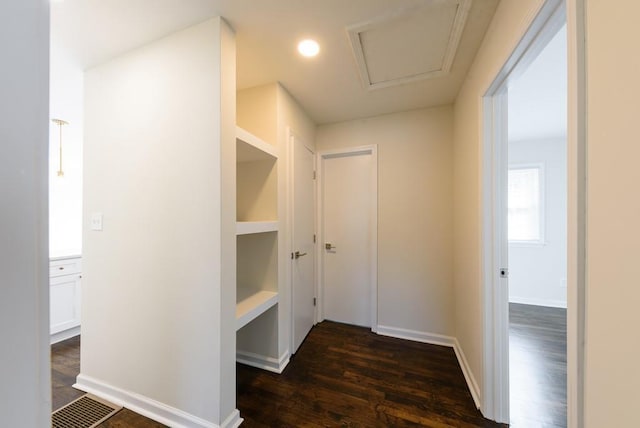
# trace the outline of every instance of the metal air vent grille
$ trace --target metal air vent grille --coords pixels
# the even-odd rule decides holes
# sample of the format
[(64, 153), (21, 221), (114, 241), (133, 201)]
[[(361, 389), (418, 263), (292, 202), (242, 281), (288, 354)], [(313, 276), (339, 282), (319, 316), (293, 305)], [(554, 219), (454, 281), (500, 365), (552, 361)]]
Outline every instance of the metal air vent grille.
[(90, 428), (96, 426), (116, 413), (122, 408), (89, 395), (85, 395), (54, 412), (52, 415), (52, 428)]

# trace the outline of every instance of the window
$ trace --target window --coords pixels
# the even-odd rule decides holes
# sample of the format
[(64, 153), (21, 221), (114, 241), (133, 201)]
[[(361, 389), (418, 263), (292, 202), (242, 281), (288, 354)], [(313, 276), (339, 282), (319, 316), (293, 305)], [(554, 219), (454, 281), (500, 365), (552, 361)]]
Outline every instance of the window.
[(526, 167), (513, 167), (508, 170), (508, 240), (511, 242), (534, 243), (542, 243), (543, 239), (543, 232), (542, 187), (542, 170), (541, 166), (532, 167), (528, 166)]

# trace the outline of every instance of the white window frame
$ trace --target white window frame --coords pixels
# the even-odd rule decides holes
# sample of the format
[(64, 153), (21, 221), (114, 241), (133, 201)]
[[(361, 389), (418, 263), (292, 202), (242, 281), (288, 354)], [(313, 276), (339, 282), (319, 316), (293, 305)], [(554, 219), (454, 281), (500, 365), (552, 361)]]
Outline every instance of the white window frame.
[(539, 174), (539, 225), (539, 239), (533, 240), (514, 240), (508, 239), (508, 244), (510, 245), (521, 247), (534, 247), (546, 245), (545, 235), (546, 223), (546, 184), (545, 163), (510, 163), (508, 166), (508, 171), (527, 169), (537, 169)]

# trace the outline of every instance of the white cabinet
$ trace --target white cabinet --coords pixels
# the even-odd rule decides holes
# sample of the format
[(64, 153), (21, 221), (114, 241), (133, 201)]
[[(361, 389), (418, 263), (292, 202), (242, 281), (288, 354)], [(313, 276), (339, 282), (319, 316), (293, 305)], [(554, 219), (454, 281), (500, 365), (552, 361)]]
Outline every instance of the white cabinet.
[(81, 258), (78, 256), (54, 258), (50, 260), (50, 325), (51, 343), (55, 343), (80, 334), (81, 279)]

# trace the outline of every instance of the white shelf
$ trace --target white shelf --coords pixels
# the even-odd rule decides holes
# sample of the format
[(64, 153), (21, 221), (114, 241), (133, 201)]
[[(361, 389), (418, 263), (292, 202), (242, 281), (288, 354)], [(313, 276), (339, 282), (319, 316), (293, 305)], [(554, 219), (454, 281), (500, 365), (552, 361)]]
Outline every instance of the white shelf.
[(261, 233), (268, 232), (273, 232), (278, 230), (278, 221), (257, 221), (255, 222), (236, 222), (236, 235), (241, 235)]
[(278, 293), (270, 291), (260, 291), (252, 295), (237, 303), (236, 308), (236, 330), (240, 329), (273, 306), (278, 303)]
[(278, 158), (278, 151), (276, 147), (264, 141), (240, 127), (236, 127), (236, 132), (237, 152), (236, 154), (237, 162), (246, 162), (270, 159), (274, 160)]

